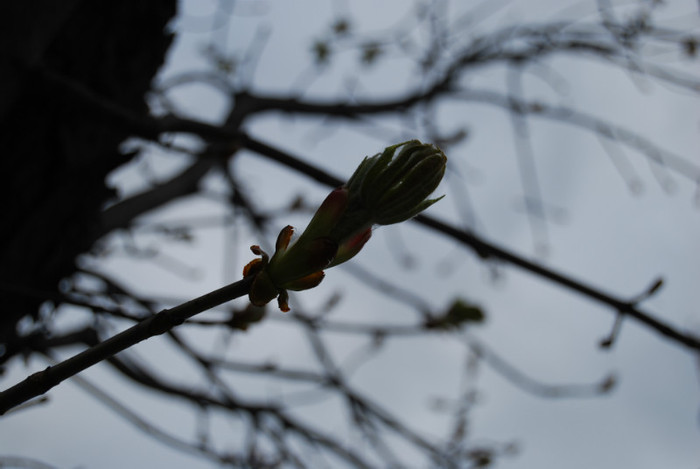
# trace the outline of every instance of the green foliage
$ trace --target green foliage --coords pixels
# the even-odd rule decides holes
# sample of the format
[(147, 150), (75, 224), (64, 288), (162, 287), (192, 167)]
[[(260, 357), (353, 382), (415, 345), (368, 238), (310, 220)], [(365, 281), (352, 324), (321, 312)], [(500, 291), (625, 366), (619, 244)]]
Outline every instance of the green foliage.
[(340, 18), (334, 23), (332, 27), (333, 33), (339, 36), (345, 35), (349, 33), (350, 29), (350, 24), (348, 20), (344, 18)]
[(465, 299), (458, 298), (452, 304), (442, 315), (430, 319), (425, 323), (425, 327), (431, 329), (458, 329), (468, 324), (480, 324), (485, 321), (486, 315), (479, 306), (469, 303)]
[(329, 62), (330, 57), (331, 53), (331, 49), (327, 41), (318, 40), (313, 44), (312, 49), (314, 59), (317, 64), (325, 64)]
[(382, 53), (382, 49), (380, 45), (373, 42), (365, 44), (362, 48), (362, 62), (367, 65), (372, 65), (381, 54)]
[(248, 304), (246, 308), (240, 310), (236, 310), (232, 315), (227, 324), (232, 329), (237, 329), (245, 332), (251, 325), (261, 322), (265, 318), (266, 312), (266, 308), (253, 305), (254, 304)]

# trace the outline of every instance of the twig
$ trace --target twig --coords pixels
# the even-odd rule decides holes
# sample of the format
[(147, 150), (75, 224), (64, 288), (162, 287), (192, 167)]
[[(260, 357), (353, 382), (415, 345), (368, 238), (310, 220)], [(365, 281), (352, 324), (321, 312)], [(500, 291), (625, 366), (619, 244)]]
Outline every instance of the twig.
[[(155, 139), (163, 133), (191, 133), (212, 141), (229, 142), (232, 152), (239, 148), (246, 148), (296, 171), (302, 173), (319, 182), (332, 186), (340, 186), (343, 181), (321, 169), (302, 160), (285, 151), (267, 144), (242, 131), (228, 127), (215, 125), (170, 115), (159, 118), (138, 115), (96, 94), (82, 85), (46, 68), (33, 69), (47, 84), (54, 87), (63, 94), (78, 101), (104, 118), (109, 118), (144, 138)], [(639, 309), (635, 304), (615, 297), (566, 275), (530, 261), (516, 254), (492, 244), (472, 233), (424, 215), (419, 215), (413, 219), (418, 223), (439, 232), (472, 249), (483, 258), (489, 257), (506, 262), (609, 306), (618, 313), (631, 317), (677, 343), (694, 350), (700, 350), (700, 338), (692, 334), (683, 332)], [(574, 114), (582, 127), (596, 129), (604, 136), (621, 136), (626, 143), (643, 150), (649, 143), (640, 136), (620, 128), (614, 128), (602, 122), (582, 114)], [(700, 169), (685, 160), (673, 157), (673, 162), (682, 172), (697, 175)], [(277, 109), (273, 105), (280, 105), (280, 100), (265, 100), (261, 106), (261, 98), (247, 95), (247, 99), (256, 100), (257, 105), (265, 109)], [(556, 117), (564, 120), (571, 115), (571, 109), (555, 108), (545, 114), (550, 117)], [(341, 107), (340, 111), (351, 110), (347, 116), (355, 116), (367, 110), (357, 106)], [(440, 86), (433, 88), (434, 95), (422, 96), (421, 99), (433, 98), (443, 90)], [(414, 100), (407, 100), (402, 104), (406, 107), (413, 105)], [(298, 112), (305, 112), (304, 106), (293, 109)], [(668, 162), (672, 155), (664, 154), (664, 161)], [(503, 99), (499, 96), (490, 95), (490, 99)], [(383, 106), (372, 112), (384, 112)], [(346, 115), (341, 112), (333, 115)]]
[[(607, 305), (619, 313), (631, 317), (679, 344), (695, 350), (700, 350), (700, 337), (680, 331), (661, 320), (656, 319), (636, 306), (634, 302), (622, 300), (599, 289), (542, 265), (528, 260), (510, 251), (488, 242), (475, 234), (419, 213), (413, 220), (422, 225), (445, 235), (475, 251), (480, 257), (496, 259), (511, 264), (589, 298)], [(278, 163), (303, 173), (319, 182), (332, 186), (342, 185), (341, 180), (315, 166), (309, 164), (284, 151), (280, 150), (241, 132), (239, 136), (240, 145)]]
[(655, 318), (649, 313), (642, 310), (633, 302), (625, 301), (569, 276), (534, 262), (529, 261), (507, 250), (496, 246), (487, 242), (473, 234), (459, 229), (435, 219), (423, 215), (419, 215), (413, 219), (423, 225), (438, 231), (471, 248), (479, 255), (485, 258), (489, 257), (503, 261), (541, 277), (586, 297), (609, 306), (619, 314), (627, 315), (654, 330), (663, 336), (691, 349), (700, 350), (700, 338), (691, 333), (682, 332), (663, 321)]
[(66, 379), (148, 338), (165, 333), (189, 318), (197, 314), (244, 295), (248, 293), (252, 279), (248, 278), (233, 283), (177, 306), (171, 309), (166, 309), (153, 316), (146, 319), (126, 330), (54, 366), (49, 366), (45, 370), (35, 373), (16, 385), (0, 393), (0, 416), (12, 408), (46, 392)]

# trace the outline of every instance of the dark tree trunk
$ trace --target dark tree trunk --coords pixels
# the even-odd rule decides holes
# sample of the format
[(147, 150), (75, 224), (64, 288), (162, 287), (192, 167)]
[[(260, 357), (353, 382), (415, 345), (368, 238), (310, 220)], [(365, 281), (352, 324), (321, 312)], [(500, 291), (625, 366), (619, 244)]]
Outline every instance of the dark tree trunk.
[(165, 28), (176, 12), (176, 0), (125, 0), (115, 1), (71, 0), (34, 0), (26, 2), (5, 2), (0, 9), (0, 69), (2, 80), (0, 91), (0, 178), (0, 195), (3, 213), (0, 236), (0, 364), (23, 350), (23, 342), (16, 327), (21, 318), (36, 315), (42, 302), (58, 294), (58, 281), (74, 272), (76, 256), (89, 250), (96, 240), (101, 208), (114, 194), (105, 184), (105, 176), (134, 156), (120, 153), (118, 145), (129, 136), (128, 132), (93, 114), (86, 115), (76, 103), (46, 80), (47, 74), (61, 76), (75, 84), (110, 99), (137, 113), (147, 112), (144, 96), (164, 59), (172, 38)]

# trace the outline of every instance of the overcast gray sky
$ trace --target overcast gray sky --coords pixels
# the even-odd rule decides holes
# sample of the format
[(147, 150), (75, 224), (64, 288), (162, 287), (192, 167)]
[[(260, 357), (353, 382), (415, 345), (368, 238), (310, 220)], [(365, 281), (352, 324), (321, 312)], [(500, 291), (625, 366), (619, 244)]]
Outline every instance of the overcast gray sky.
[[(628, 319), (612, 351), (596, 347), (615, 322), (611, 311), (514, 268), (501, 265), (499, 280), (492, 280), (491, 269), (470, 252), (409, 223), (379, 230), (353, 264), (381, 273), (440, 308), (459, 295), (484, 306), (489, 322), (469, 332), (474, 339), (491, 347), (529, 376), (548, 384), (593, 383), (614, 372), (619, 384), (611, 395), (589, 399), (545, 399), (526, 393), (483, 364), (473, 385), (480, 395), (470, 423), (475, 442), (516, 441), (520, 453), (499, 461), (499, 468), (700, 468), (700, 395), (697, 357)], [(539, 121), (532, 125), (532, 142), (543, 197), (552, 213), (562, 213), (562, 221), (547, 222), (547, 254), (537, 251), (528, 218), (521, 209), (523, 193), (508, 114), (487, 105), (443, 106), (436, 125), (469, 129), (469, 138), (451, 150), (448, 180), (438, 191), (448, 196), (429, 210), (431, 215), (474, 230), (493, 242), (622, 297), (635, 297), (661, 275), (666, 285), (643, 306), (679, 328), (700, 332), (700, 247), (700, 215), (695, 184), (677, 175), (653, 170), (642, 155), (626, 150), (642, 189), (633, 193), (595, 136), (563, 124)], [(200, 50), (213, 39), (235, 54), (244, 53), (265, 30), (264, 52), (247, 82), (254, 90), (293, 92), (310, 72), (310, 44), (326, 32), (338, 14), (348, 15), (354, 28), (372, 36), (412, 15), (413, 2), (365, 1), (236, 2), (229, 27), (210, 31), (211, 17), (218, 2), (183, 1), (181, 15), (172, 25), (180, 33), (161, 78), (206, 67)], [(59, 467), (143, 467), (206, 468), (212, 465), (157, 444), (69, 381), (51, 392), (51, 403), (4, 418), (0, 425), (0, 454), (32, 457)], [(700, 108), (697, 97), (588, 59), (563, 57), (544, 62), (542, 75), (560, 79), (560, 90), (533, 73), (524, 81), (525, 94), (549, 102), (563, 102), (628, 127), (700, 165)], [(430, 436), (446, 434), (445, 416), (431, 411), (431, 399), (456, 397), (465, 356), (461, 342), (453, 336), (444, 340), (398, 339), (353, 374), (353, 383)], [(84, 260), (143, 291), (184, 300), (232, 281), (251, 256), (247, 246), (274, 241), (256, 239), (245, 227), (223, 230), (200, 230), (193, 246), (173, 247), (167, 253), (190, 269), (178, 277), (160, 265), (119, 256), (106, 260)], [(273, 115), (249, 124), (248, 132), (345, 178), (362, 158), (405, 136), (398, 122), (378, 119), (370, 125), (324, 127), (323, 121)], [(414, 319), (403, 307), (360, 285), (348, 268), (331, 270), (320, 287), (292, 297), (292, 307), (317, 308), (335, 291), (345, 292), (336, 314), (343, 320), (375, 318), (383, 324)], [(411, 85), (411, 65), (389, 56), (385, 65), (357, 73), (357, 62), (349, 52), (307, 88), (304, 96), (347, 96), (348, 81), (356, 76), (355, 97), (387, 96)], [(328, 190), (300, 176), (285, 177), (285, 171), (250, 154), (241, 154), (235, 167), (257, 201), (269, 209), (279, 208), (296, 193), (319, 202)], [(155, 423), (183, 437), (192, 437), (195, 420), (191, 413), (160, 396), (145, 395), (120, 380), (108, 368), (97, 366), (83, 376), (141, 411)], [(299, 334), (292, 334), (277, 320), (237, 338), (230, 351), (235, 355), (303, 364), (311, 356)], [(502, 2), (503, 7), (465, 34), (477, 36), (502, 25), (560, 17), (582, 19), (595, 14), (595, 2), (538, 1)], [(224, 99), (210, 87), (180, 86), (171, 96), (180, 111), (215, 123), (226, 111)], [(169, 206), (148, 218), (168, 220), (195, 215), (225, 215), (219, 203), (211, 199), (195, 197)], [(159, 373), (182, 378), (187, 364), (169, 362), (168, 346), (156, 339), (135, 347), (136, 356), (159, 357)], [(660, 15), (677, 25), (696, 29), (700, 25), (696, 1), (675, 1)], [(186, 156), (164, 156), (154, 149), (145, 159), (162, 176), (179, 169), (188, 161)], [(114, 182), (127, 194), (148, 187), (138, 166), (115, 175)], [(297, 407), (299, 412), (322, 425), (335, 425), (330, 403)], [(504, 89), (503, 71), (487, 69), (472, 82), (476, 88)], [(242, 391), (277, 398), (288, 391), (251, 381), (236, 384)], [(350, 356), (358, 344), (341, 336), (331, 336), (339, 361)], [(463, 218), (459, 198), (467, 191), (477, 222)], [(235, 425), (218, 421), (222, 442), (237, 436)], [(407, 249), (419, 268), (404, 269), (396, 257)], [(27, 373), (18, 363), (2, 383), (14, 383)], [(84, 313), (67, 311), (62, 318), (66, 323), (83, 319)], [(469, 2), (450, 2), (455, 19)], [(305, 217), (282, 222), (302, 228)], [(673, 191), (664, 191), (666, 178), (672, 181)], [(697, 62), (685, 69), (700, 73)]]

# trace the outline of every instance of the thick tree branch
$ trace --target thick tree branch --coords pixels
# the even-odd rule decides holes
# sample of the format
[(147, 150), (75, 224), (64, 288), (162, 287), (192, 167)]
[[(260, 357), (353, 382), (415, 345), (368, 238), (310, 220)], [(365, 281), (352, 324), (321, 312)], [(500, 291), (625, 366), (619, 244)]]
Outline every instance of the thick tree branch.
[(143, 192), (119, 202), (102, 211), (101, 222), (99, 237), (105, 235), (116, 229), (125, 228), (137, 217), (163, 205), (177, 198), (197, 192), (198, 188), (198, 183), (201, 179), (212, 167), (215, 163), (214, 159), (200, 158), (182, 172), (163, 183)]

